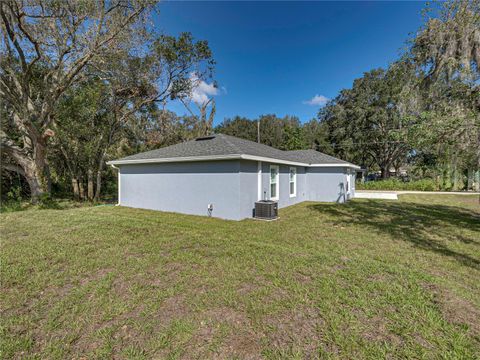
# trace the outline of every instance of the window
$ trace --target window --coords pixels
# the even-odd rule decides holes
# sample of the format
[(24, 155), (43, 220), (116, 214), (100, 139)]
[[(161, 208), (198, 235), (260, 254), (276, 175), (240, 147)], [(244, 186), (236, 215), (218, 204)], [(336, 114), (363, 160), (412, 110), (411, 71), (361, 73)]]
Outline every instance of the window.
[(296, 177), (297, 175), (295, 166), (290, 168), (289, 179), (289, 185), (290, 197), (295, 197), (296, 195)]
[(276, 165), (271, 165), (270, 168), (270, 199), (274, 200), (278, 200), (279, 196), (279, 167)]

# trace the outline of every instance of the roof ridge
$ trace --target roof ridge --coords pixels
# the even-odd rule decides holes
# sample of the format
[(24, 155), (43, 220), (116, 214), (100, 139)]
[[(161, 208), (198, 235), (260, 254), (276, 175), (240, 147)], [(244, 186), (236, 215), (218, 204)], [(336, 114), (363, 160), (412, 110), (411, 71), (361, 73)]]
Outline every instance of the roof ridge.
[(229, 135), (224, 134), (220, 133), (215, 135), (220, 135), (221, 139), (222, 138), (231, 146), (240, 154), (242, 153), (242, 149), (241, 149), (238, 147), (228, 139)]
[(320, 151), (313, 149), (298, 149), (296, 150), (286, 150), (286, 152), (298, 152), (303, 151), (301, 152), (310, 151), (322, 153)]
[(280, 149), (277, 148), (260, 142), (254, 141), (247, 139), (230, 135), (221, 133), (217, 134), (219, 135), (223, 135), (221, 136), (226, 138), (232, 138), (238, 140), (249, 143), (264, 147), (267, 147), (276, 151), (284, 153), (287, 153), (288, 151)]

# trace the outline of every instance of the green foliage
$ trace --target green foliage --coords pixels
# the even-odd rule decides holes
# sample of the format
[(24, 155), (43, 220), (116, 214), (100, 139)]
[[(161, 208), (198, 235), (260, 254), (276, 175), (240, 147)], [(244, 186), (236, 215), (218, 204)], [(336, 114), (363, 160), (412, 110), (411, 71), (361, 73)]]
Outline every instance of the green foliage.
[[(243, 117), (237, 116), (231, 119), (226, 119), (217, 126), (215, 128), (215, 132), (238, 137), (248, 140), (257, 142), (257, 133), (258, 119), (254, 120)], [(262, 135), (264, 135), (261, 130), (261, 138), (263, 138)]]
[(336, 155), (346, 160), (365, 166), (375, 164), (386, 174), (389, 168), (400, 160), (404, 161), (410, 149), (407, 136), (409, 126), (412, 120), (411, 115), (417, 110), (408, 103), (410, 99), (406, 88), (413, 87), (416, 81), (412, 67), (408, 63), (400, 62), (391, 66), (388, 70), (378, 69), (365, 73), (363, 77), (355, 80), (352, 89), (342, 90), (340, 94), (323, 108), (319, 113), (319, 118), (321, 122), (326, 124), (329, 141), (332, 145)]
[(0, 212), (5, 213), (3, 212), (21, 211), (24, 207), (24, 202), (22, 194), (23, 190), (21, 185), (17, 185), (11, 184), (11, 186), (5, 194), (2, 194), (2, 197), (0, 207)]
[(306, 148), (306, 144), (301, 126), (286, 126), (284, 132), (284, 150), (301, 150)]
[(18, 186), (11, 188), (7, 193), (7, 201), (12, 201), (21, 202), (22, 200), (22, 188), (19, 186)]
[(416, 64), (426, 72), (426, 79), (432, 82), (443, 81), (448, 82), (453, 79), (468, 79), (479, 80), (480, 73), (480, 0), (452, 0), (443, 2), (441, 6), (427, 7), (425, 13), (425, 22), (411, 41), (410, 55)]
[[(472, 189), (473, 174), (480, 169), (480, 66), (480, 1), (453, 0), (431, 8), (425, 23), (408, 45), (407, 50), (400, 59), (385, 69), (377, 69), (367, 72), (360, 78), (355, 80), (351, 89), (344, 89), (320, 111), (318, 117), (324, 129), (317, 142), (323, 141), (329, 144), (334, 155), (369, 169), (380, 169), (386, 179), (390, 168), (400, 168), (408, 163), (413, 173), (442, 178), (442, 188), (458, 190), (464, 188)], [(462, 173), (469, 173), (467, 181), (462, 181)], [(423, 162), (428, 157), (430, 162)]]
[(333, 145), (329, 139), (329, 133), (328, 124), (317, 119), (313, 119), (303, 124), (302, 129), (303, 137), (308, 148), (316, 150), (327, 154), (334, 155)]
[(258, 123), (260, 121), (260, 143), (284, 150), (293, 150), (306, 149), (310, 147), (304, 135), (303, 127), (298, 118), (291, 116), (287, 116), (280, 118), (272, 114), (267, 115), (263, 115), (256, 119), (251, 120), (243, 117), (237, 116), (232, 119), (226, 119), (215, 128), (215, 132), (243, 138), (252, 141), (257, 141)]
[(363, 183), (359, 181), (357, 182), (356, 187), (357, 190), (395, 190), (402, 191), (400, 190), (421, 191), (431, 191), (446, 190), (432, 179), (427, 179), (429, 178), (419, 180), (407, 181), (406, 182), (401, 180), (392, 178), (387, 180), (370, 181)]
[(36, 204), (32, 204), (32, 202), (28, 200), (16, 201), (2, 201), (0, 208), (0, 213), (9, 213), (21, 211), (46, 210), (65, 210), (70, 209), (87, 207), (94, 206), (91, 202), (80, 202), (74, 201), (70, 199), (58, 198), (47, 198), (43, 197), (43, 200)]
[(4, 213), (20, 211), (25, 209), (25, 204), (24, 204), (20, 201), (14, 201), (2, 200), (0, 207), (0, 213)]
[(108, 173), (104, 165), (109, 156), (130, 145), (134, 147), (143, 141), (142, 122), (145, 114), (154, 111), (171, 99), (187, 99), (196, 85), (191, 79), (205, 80), (211, 78), (215, 62), (207, 41), (196, 41), (190, 33), (184, 32), (176, 36), (165, 35), (147, 24), (156, 1), (130, 1), (126, 7), (119, 2), (76, 2), (40, 1), (20, 3), (13, 6), (2, 3), (1, 10), (4, 27), (9, 29), (3, 38), (5, 45), (0, 48), (2, 105), (1, 110), (2, 144), (2, 161), (27, 180), (32, 197), (37, 199), (44, 193), (50, 192), (50, 180), (61, 182), (64, 189), (69, 183), (76, 198), (98, 199), (101, 192), (101, 181)]
[(52, 198), (51, 194), (47, 193), (44, 193), (39, 197), (38, 202), (39, 209), (60, 209), (60, 207), (58, 203), (55, 199)]

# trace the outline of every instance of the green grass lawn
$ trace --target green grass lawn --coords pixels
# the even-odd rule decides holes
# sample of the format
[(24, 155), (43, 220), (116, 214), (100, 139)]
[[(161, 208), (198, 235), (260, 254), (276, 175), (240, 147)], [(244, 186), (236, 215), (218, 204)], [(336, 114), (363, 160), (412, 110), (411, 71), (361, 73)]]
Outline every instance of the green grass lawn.
[(355, 200), (345, 205), (317, 203), (305, 203), (280, 210), (280, 220), (273, 222), (247, 220), (239, 222), (109, 206), (13, 212), (1, 214), (1, 358), (181, 358), (185, 359), (228, 358), (248, 359), (313, 358), (371, 359), (436, 358), (480, 358), (480, 208), (477, 196), (433, 195), (404, 195), (397, 201)]

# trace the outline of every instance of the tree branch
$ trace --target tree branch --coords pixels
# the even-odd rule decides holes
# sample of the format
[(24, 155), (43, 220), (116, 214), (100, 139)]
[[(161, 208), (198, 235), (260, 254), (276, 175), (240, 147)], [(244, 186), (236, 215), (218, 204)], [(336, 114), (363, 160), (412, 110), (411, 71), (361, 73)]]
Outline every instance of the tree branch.
[(7, 138), (5, 134), (4, 132), (0, 133), (1, 138), (0, 145), (0, 150), (5, 153), (9, 155), (16, 161), (20, 164), (25, 162), (26, 156), (26, 154), (24, 150), (15, 144), (12, 140)]
[[(19, 55), (23, 70), (26, 71), (27, 67), (27, 64), (24, 52), (17, 39), (13, 30), (10, 22), (4, 10), (4, 6), (9, 6), (5, 3), (0, 4), (0, 15), (5, 26), (6, 31), (8, 35), (9, 40), (12, 42), (18, 54)], [(10, 10), (12, 10), (11, 7)]]
[(25, 171), (19, 166), (14, 164), (10, 164), (2, 162), (1, 166), (2, 170), (5, 170), (18, 173), (19, 174), (22, 176), (26, 177)]

